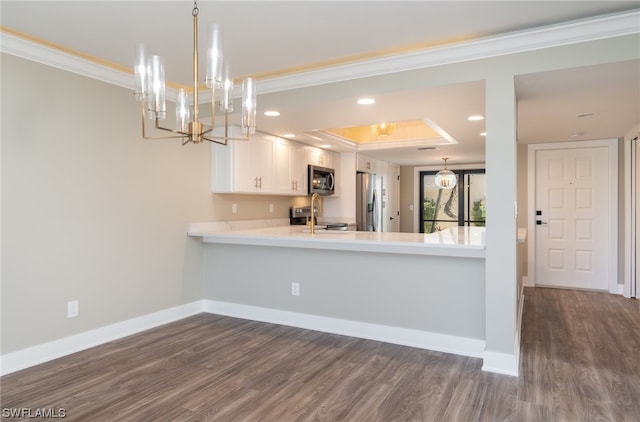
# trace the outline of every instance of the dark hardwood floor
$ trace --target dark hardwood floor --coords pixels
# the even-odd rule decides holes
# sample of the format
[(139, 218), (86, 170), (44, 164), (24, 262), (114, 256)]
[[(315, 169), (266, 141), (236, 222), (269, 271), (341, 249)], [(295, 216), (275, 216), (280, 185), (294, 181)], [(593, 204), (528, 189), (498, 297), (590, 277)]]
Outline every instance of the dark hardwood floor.
[(309, 420), (348, 421), (640, 421), (640, 302), (602, 293), (536, 288), (525, 289), (520, 378), (481, 372), (481, 360), (354, 338), (206, 314), (202, 314), (5, 376), (0, 381), (3, 419), (11, 409), (63, 409), (68, 421), (305, 421)]

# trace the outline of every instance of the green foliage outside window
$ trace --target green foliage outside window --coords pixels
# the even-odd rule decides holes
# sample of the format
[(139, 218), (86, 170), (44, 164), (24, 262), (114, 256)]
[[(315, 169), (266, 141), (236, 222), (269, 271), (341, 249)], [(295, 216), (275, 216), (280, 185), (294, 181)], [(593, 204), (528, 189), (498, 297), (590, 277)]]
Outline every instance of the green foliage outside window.
[(472, 210), (472, 220), (475, 221), (474, 226), (484, 227), (486, 223), (486, 205), (484, 200), (479, 200), (474, 202)]
[(429, 233), (433, 232), (433, 226), (434, 224), (432, 220), (435, 218), (435, 200), (431, 198), (426, 198), (423, 203), (424, 225), (424, 232)]
[(435, 215), (435, 201), (431, 198), (426, 198), (423, 204), (424, 208), (424, 220), (433, 220)]

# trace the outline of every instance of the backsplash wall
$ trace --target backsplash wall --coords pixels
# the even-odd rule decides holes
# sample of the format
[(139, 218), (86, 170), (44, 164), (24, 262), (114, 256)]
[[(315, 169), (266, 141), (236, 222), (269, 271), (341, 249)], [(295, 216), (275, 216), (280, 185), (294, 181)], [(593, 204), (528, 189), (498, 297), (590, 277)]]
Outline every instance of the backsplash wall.
[[(289, 218), (289, 207), (308, 205), (310, 199), (306, 196), (294, 197), (284, 196), (266, 195), (228, 194), (212, 194), (213, 207), (214, 213), (211, 221), (228, 221), (251, 220), (270, 219)], [(232, 212), (233, 204), (237, 205), (237, 213)], [(273, 205), (273, 212), (270, 212), (270, 205)]]

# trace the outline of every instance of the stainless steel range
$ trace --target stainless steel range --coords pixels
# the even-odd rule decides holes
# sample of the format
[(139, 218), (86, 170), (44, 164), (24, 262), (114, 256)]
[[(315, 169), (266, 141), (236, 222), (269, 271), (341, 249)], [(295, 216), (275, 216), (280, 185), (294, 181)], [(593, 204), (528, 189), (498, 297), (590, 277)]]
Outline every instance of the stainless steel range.
[[(290, 209), (290, 225), (306, 225), (311, 215), (311, 206), (297, 207), (292, 206)], [(335, 223), (323, 223), (319, 225), (317, 221), (318, 211), (317, 206), (314, 213), (314, 222), (320, 229), (329, 230), (348, 230), (348, 224), (339, 222)]]
[[(296, 207), (292, 206), (290, 209), (290, 225), (306, 225), (308, 220), (310, 219), (311, 213), (311, 206), (300, 207)], [(314, 214), (314, 223), (317, 224), (318, 209), (316, 207)]]

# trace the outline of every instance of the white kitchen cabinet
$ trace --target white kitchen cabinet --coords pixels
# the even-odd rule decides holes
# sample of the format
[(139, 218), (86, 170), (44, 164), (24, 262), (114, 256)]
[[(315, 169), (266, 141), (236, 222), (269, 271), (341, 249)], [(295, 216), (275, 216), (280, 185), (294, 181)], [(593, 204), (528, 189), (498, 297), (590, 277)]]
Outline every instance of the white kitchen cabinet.
[(276, 143), (275, 166), (275, 181), (276, 191), (287, 194), (293, 190), (293, 187), (291, 173), (292, 169), (291, 166), (292, 144), (282, 139), (278, 139)]
[[(217, 193), (276, 193), (275, 171), (276, 137), (257, 133), (252, 136), (250, 141), (230, 141), (227, 146), (212, 144), (212, 192)], [(239, 129), (231, 128), (232, 136), (240, 136)]]
[(275, 158), (277, 141), (276, 137), (268, 135), (258, 135), (249, 142), (251, 145), (251, 159), (237, 167), (245, 180), (248, 182), (249, 191), (253, 190), (260, 193), (272, 193), (275, 189)]
[(383, 175), (385, 170), (383, 161), (377, 160), (367, 156), (359, 153), (357, 156), (357, 171), (362, 172), (374, 174)]
[(336, 164), (334, 158), (337, 154), (320, 148), (312, 147), (307, 147), (307, 158), (308, 164), (324, 167), (331, 168), (336, 168)]
[(268, 193), (274, 188), (274, 151), (275, 141), (274, 137), (260, 134), (256, 134), (252, 136), (250, 141), (230, 141), (230, 145), (225, 148), (230, 148), (231, 154), (232, 182), (230, 185), (230, 192), (247, 193)]
[(356, 167), (358, 172), (371, 173), (372, 173), (372, 160), (368, 157), (365, 156), (361, 154), (357, 154), (357, 158)]
[[(307, 194), (306, 178), (307, 162), (307, 153), (305, 145), (266, 134), (257, 133), (252, 136), (250, 141), (232, 141), (226, 146), (212, 144), (212, 192), (217, 193), (247, 193), (281, 195), (302, 196)], [(233, 127), (231, 136), (240, 136), (237, 129)]]
[(305, 175), (307, 166), (305, 145), (282, 139), (278, 139), (276, 146), (275, 167), (276, 193), (286, 195), (306, 195), (307, 188)]
[(291, 152), (291, 175), (292, 189), (295, 195), (307, 195), (308, 189), (307, 185), (308, 169), (306, 145), (296, 143), (291, 143), (292, 147)]

